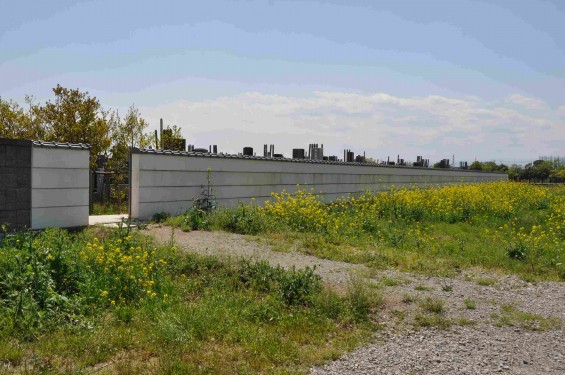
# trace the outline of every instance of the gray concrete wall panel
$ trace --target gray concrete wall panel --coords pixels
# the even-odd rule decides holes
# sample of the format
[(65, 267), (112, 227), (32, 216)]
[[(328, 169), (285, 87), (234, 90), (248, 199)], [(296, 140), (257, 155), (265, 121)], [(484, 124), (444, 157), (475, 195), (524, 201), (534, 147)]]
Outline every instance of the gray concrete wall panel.
[(85, 148), (59, 147), (45, 147), (35, 144), (32, 150), (31, 193), (31, 228), (36, 229), (43, 229), (49, 227), (79, 227), (88, 225), (89, 207), (89, 150)]
[(74, 169), (71, 174), (66, 168), (34, 168), (32, 171), (32, 182), (33, 180), (32, 188), (37, 189), (42, 189), (65, 188), (69, 187), (78, 188), (82, 188), (89, 189), (89, 173), (88, 169)]
[(42, 229), (50, 227), (67, 228), (88, 226), (89, 206), (64, 207), (54, 207), (34, 208), (32, 211), (32, 225), (34, 229)]
[(203, 188), (207, 183), (207, 170), (210, 169), (213, 191), (219, 205), (231, 207), (241, 202), (248, 203), (251, 198), (255, 198), (254, 202), (260, 204), (270, 199), (271, 193), (285, 191), (293, 193), (300, 189), (322, 193), (327, 201), (350, 194), (357, 195), (367, 191), (382, 191), (390, 189), (393, 185), (400, 187), (415, 186), (422, 187), (452, 184), (507, 180), (507, 174), (487, 173), (473, 171), (358, 165), (339, 163), (316, 163), (285, 160), (275, 160), (239, 157), (223, 157), (187, 155), (173, 155), (137, 152), (132, 155), (132, 189), (131, 211), (133, 218), (148, 218), (157, 212), (180, 213), (191, 207), (193, 199), (201, 197)]
[(86, 201), (87, 205), (89, 201), (89, 188), (83, 188), (80, 189), (70, 188), (36, 189), (32, 189), (32, 209), (46, 207), (68, 207), (83, 206)]

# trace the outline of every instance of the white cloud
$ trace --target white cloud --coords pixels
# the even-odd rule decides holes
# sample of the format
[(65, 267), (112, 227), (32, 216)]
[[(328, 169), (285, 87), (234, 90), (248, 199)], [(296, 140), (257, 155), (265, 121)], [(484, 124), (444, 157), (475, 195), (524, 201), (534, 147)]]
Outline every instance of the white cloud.
[(536, 98), (525, 96), (518, 94), (514, 94), (507, 97), (506, 100), (507, 102), (521, 106), (531, 109), (542, 109), (548, 106), (543, 100)]
[(535, 99), (512, 95), (513, 100), (487, 101), (476, 98), (451, 98), (439, 96), (411, 97), (399, 97), (384, 93), (364, 94), (336, 92), (316, 92), (306, 98), (249, 92), (243, 94), (204, 101), (179, 101), (168, 105), (140, 108), (150, 123), (156, 124), (161, 116), (168, 123), (182, 126), (189, 143), (202, 147), (217, 143), (221, 151), (232, 153), (240, 152), (244, 146), (253, 146), (259, 155), (265, 143), (276, 145), (276, 151), (290, 156), (292, 148), (307, 148), (309, 143), (324, 144), (326, 153), (341, 156), (345, 147), (360, 153), (367, 150), (367, 155), (381, 159), (399, 154), (410, 161), (420, 154), (435, 161), (455, 154), (458, 160), (520, 159), (525, 160), (539, 156), (563, 153), (560, 144), (565, 144), (565, 121), (558, 116), (565, 108), (553, 109), (547, 106), (532, 112)]

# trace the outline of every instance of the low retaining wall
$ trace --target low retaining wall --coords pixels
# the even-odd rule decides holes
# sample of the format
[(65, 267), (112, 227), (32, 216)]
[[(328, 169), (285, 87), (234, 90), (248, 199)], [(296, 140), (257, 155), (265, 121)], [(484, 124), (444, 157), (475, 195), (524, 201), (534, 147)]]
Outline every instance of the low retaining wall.
[(208, 169), (209, 170), (213, 192), (219, 205), (231, 207), (240, 202), (247, 202), (253, 197), (257, 203), (262, 203), (270, 198), (272, 192), (286, 191), (292, 193), (300, 189), (312, 189), (317, 193), (322, 193), (327, 200), (350, 194), (358, 194), (368, 191), (381, 191), (390, 189), (392, 185), (399, 186), (428, 186), (432, 184), (441, 184), (468, 183), (507, 180), (506, 174), (461, 170), (448, 170), (424, 168), (381, 166), (353, 163), (329, 162), (289, 159), (278, 159), (224, 155), (146, 150), (134, 150), (131, 157), (131, 200), (130, 204), (131, 216), (138, 219), (146, 219), (159, 212), (178, 214), (191, 207), (194, 198), (202, 197), (203, 186), (207, 184)]

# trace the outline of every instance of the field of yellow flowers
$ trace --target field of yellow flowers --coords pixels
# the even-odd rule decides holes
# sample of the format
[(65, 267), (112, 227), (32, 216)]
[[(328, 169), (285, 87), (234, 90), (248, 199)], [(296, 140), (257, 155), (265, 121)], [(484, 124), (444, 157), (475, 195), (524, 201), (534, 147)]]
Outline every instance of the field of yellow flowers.
[(352, 196), (326, 204), (320, 195), (303, 190), (291, 195), (287, 193), (273, 194), (271, 201), (256, 209), (258, 215), (285, 225), (293, 240), (301, 239), (308, 251), (316, 256), (362, 263), (379, 267), (393, 266), (398, 268), (437, 274), (451, 274), (465, 267), (481, 266), (488, 269), (519, 273), (528, 278), (565, 280), (565, 187), (546, 187), (523, 183), (498, 182), (482, 184), (445, 186), (422, 189), (395, 189), (382, 193), (367, 193), (360, 196)]

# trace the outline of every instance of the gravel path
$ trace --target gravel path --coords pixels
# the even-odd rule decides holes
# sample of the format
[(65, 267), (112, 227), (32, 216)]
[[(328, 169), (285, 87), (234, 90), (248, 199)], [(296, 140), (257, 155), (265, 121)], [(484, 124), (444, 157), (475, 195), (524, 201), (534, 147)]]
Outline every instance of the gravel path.
[[(506, 276), (470, 270), (455, 278), (430, 277), (391, 270), (370, 270), (363, 266), (322, 259), (294, 252), (287, 253), (274, 251), (266, 244), (240, 235), (218, 232), (184, 232), (174, 229), (174, 240), (183, 250), (222, 257), (263, 259), (286, 268), (313, 266), (326, 282), (340, 288), (346, 287), (351, 274), (361, 275), (382, 288), (386, 303), (377, 318), (384, 328), (376, 333), (374, 343), (346, 355), (339, 360), (311, 370), (312, 374), (484, 374), (495, 373), (518, 374), (565, 374), (565, 332), (562, 324), (565, 320), (565, 283), (527, 283), (514, 276)], [(421, 327), (414, 323), (416, 314), (436, 317), (451, 323), (450, 328), (442, 330), (432, 327)], [(434, 315), (425, 311), (421, 304), (428, 296), (443, 303), (443, 312)], [(171, 241), (172, 228), (153, 226), (146, 230), (160, 241)]]
[[(259, 260), (267, 260), (271, 265), (286, 268), (295, 268), (315, 267), (315, 271), (327, 282), (340, 287), (347, 285), (350, 275), (367, 269), (362, 266), (322, 259), (294, 252), (286, 253), (273, 251), (270, 247), (258, 241), (251, 240), (244, 236), (223, 232), (210, 232), (200, 231), (184, 232), (175, 228), (173, 237), (176, 244), (185, 250), (201, 254), (233, 259), (248, 258)], [(145, 232), (153, 235), (158, 241), (165, 242), (170, 241), (172, 228), (163, 226), (152, 226)]]

